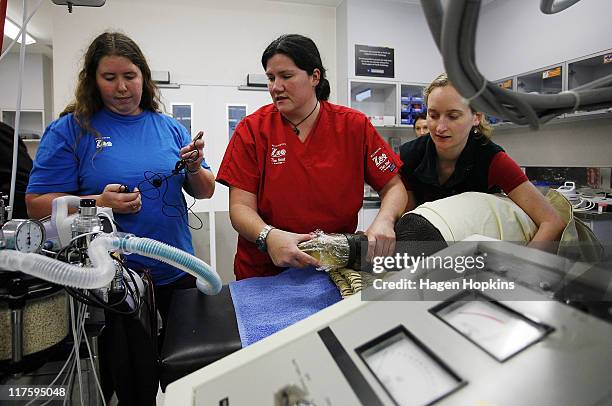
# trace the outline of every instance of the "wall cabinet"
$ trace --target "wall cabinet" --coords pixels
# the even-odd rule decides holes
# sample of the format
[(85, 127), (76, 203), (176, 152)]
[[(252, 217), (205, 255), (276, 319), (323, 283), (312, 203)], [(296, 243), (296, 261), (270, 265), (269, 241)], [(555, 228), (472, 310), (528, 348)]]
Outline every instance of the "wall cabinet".
[(403, 125), (413, 126), (416, 116), (426, 111), (423, 95), (424, 86), (422, 85), (400, 84), (400, 124)]
[(367, 81), (350, 79), (349, 84), (350, 93), (349, 102), (349, 107), (359, 110), (369, 117), (373, 125), (377, 127), (406, 127), (412, 125), (416, 114), (424, 111), (425, 107), (422, 95), (424, 84), (403, 83), (391, 81)]
[(369, 117), (373, 125), (378, 126), (392, 126), (396, 125), (397, 107), (397, 83), (371, 82), (350, 81), (350, 107), (359, 110)]
[[(567, 89), (572, 90), (598, 79), (612, 75), (612, 50), (597, 53), (597, 54), (574, 60), (567, 62)], [(586, 112), (586, 110), (578, 108), (576, 112), (570, 115), (593, 114), (598, 114), (612, 111), (612, 101), (601, 106), (601, 108), (594, 111)]]
[(553, 94), (559, 94), (565, 87), (563, 81), (564, 66), (561, 63), (560, 65), (552, 66), (534, 71), (521, 75), (517, 76), (517, 91), (524, 93)]
[[(494, 81), (501, 87), (523, 93), (556, 94), (566, 91), (570, 91), (598, 79), (612, 75), (612, 49), (572, 60), (558, 63), (547, 67), (522, 74)], [(579, 108), (576, 112), (560, 115), (555, 119), (570, 119), (577, 116), (608, 117), (612, 111), (612, 102), (608, 102), (594, 110), (588, 111)], [(489, 115), (490, 122), (495, 126), (514, 125), (511, 122)]]
[[(493, 82), (500, 87), (507, 90), (516, 91), (516, 81), (514, 77), (506, 78)], [(487, 118), (492, 125), (497, 126), (511, 124), (511, 121), (501, 118), (493, 116), (487, 116)]]

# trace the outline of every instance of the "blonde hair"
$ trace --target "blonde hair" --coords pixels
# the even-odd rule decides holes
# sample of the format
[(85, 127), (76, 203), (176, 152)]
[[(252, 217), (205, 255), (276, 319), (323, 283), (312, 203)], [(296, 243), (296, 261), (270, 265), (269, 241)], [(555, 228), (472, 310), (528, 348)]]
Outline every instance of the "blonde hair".
[[(431, 92), (436, 88), (450, 86), (454, 87), (448, 78), (447, 73), (442, 73), (437, 77), (424, 89), (423, 94), (426, 106), (428, 103), (428, 98)], [(484, 114), (485, 113), (481, 113), (482, 115), (479, 125), (474, 129), (477, 129), (478, 135), (484, 137), (486, 141), (491, 139), (493, 130), (491, 125)], [(473, 114), (478, 112), (471, 106), (469, 106)]]

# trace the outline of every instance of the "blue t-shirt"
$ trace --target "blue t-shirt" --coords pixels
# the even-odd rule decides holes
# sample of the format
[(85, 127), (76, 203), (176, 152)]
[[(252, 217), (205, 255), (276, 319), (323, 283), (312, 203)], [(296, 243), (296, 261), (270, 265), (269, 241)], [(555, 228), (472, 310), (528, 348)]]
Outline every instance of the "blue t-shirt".
[[(111, 183), (127, 185), (131, 191), (137, 186), (141, 189), (142, 209), (136, 214), (114, 214), (115, 219), (122, 231), (133, 233), (139, 237), (146, 237), (161, 241), (190, 253), (194, 254), (182, 188), (185, 181), (185, 173), (170, 176), (179, 158), (179, 150), (191, 142), (191, 138), (186, 129), (173, 118), (148, 110), (134, 116), (125, 116), (103, 109), (92, 115), (91, 125), (102, 136), (97, 139), (91, 134), (82, 135), (82, 130), (71, 113), (51, 123), (43, 135), (30, 176), (27, 193), (42, 194), (56, 192), (80, 195), (100, 194), (106, 185)], [(157, 285), (169, 284), (184, 275), (182, 271), (152, 259), (130, 254), (127, 258), (132, 269), (149, 268)], [(166, 179), (158, 189), (146, 180), (156, 178)], [(207, 169), (211, 168), (203, 161), (202, 166)]]

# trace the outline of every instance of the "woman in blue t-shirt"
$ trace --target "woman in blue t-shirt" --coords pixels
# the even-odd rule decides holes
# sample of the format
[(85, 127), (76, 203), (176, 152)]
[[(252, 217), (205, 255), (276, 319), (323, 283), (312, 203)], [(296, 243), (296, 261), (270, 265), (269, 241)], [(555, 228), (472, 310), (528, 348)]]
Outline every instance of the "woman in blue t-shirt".
[[(203, 157), (204, 141), (199, 133), (195, 141), (181, 124), (160, 112), (159, 91), (151, 78), (151, 72), (143, 53), (135, 42), (122, 33), (106, 32), (94, 39), (86, 53), (83, 66), (79, 74), (74, 100), (46, 130), (41, 142), (31, 174), (26, 197), (29, 215), (35, 219), (50, 215), (53, 199), (59, 196), (72, 195), (95, 199), (98, 206), (110, 207), (121, 230), (167, 243), (190, 253), (194, 253), (188, 223), (183, 188), (196, 198), (210, 198), (214, 191), (215, 178)], [(195, 287), (195, 278), (173, 267), (148, 258), (132, 255), (128, 259), (132, 269), (149, 269), (154, 279), (158, 309), (165, 320), (172, 291), (177, 288)], [(185, 169), (172, 174), (179, 159), (188, 159)]]

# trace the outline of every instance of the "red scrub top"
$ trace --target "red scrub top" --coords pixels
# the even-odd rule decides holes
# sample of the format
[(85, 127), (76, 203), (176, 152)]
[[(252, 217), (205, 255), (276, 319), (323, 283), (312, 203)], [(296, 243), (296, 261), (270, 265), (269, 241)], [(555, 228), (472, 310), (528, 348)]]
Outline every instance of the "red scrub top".
[[(316, 123), (303, 144), (273, 104), (267, 105), (242, 120), (232, 136), (219, 170), (217, 181), (227, 186), (236, 187), (256, 195), (258, 212), (264, 222), (277, 228), (296, 233), (308, 233), (318, 229), (328, 233), (353, 233), (356, 229), (359, 211), (363, 201), (363, 186), (365, 182), (379, 192), (398, 172), (401, 162), (371, 124), (365, 115), (355, 110), (322, 101)], [(275, 266), (267, 253), (260, 252), (253, 243), (239, 235), (234, 267), (237, 280), (249, 277), (274, 275), (284, 270)]]

